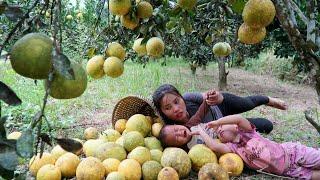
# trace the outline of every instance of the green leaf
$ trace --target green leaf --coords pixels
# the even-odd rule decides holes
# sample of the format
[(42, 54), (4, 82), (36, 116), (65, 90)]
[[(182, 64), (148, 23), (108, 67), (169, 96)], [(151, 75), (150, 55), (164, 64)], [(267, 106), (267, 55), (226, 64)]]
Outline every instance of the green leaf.
[(12, 171), (14, 171), (15, 170), (17, 165), (18, 165), (18, 156), (14, 147), (9, 146), (6, 144), (0, 144), (0, 166), (7, 170)]
[(33, 156), (33, 152), (34, 136), (32, 130), (33, 129), (25, 129), (27, 130), (23, 131), (21, 136), (17, 141), (16, 147), (17, 151), (18, 154), (22, 157), (27, 158), (31, 158)]
[(5, 169), (0, 165), (0, 180), (13, 179), (14, 177), (14, 171)]
[(0, 139), (6, 139), (6, 134), (5, 125), (4, 125), (8, 117), (9, 116), (4, 116), (0, 118)]
[(74, 80), (75, 78), (75, 76), (72, 68), (71, 67), (71, 63), (67, 56), (66, 56), (63, 54), (57, 53), (56, 50), (53, 50), (52, 54), (53, 60), (53, 64), (54, 68), (58, 73), (64, 77), (69, 80)]
[(96, 48), (92, 47), (88, 49), (87, 55), (89, 58), (89, 59), (93, 57), (96, 53)]
[(60, 138), (55, 138), (56, 141), (64, 150), (75, 153), (76, 152), (80, 150), (81, 148), (82, 150), (82, 145), (81, 143), (77, 141), (72, 139)]
[(10, 105), (16, 106), (14, 105), (20, 105), (22, 101), (20, 99), (11, 88), (2, 82), (0, 80), (0, 100), (2, 100), (6, 103)]

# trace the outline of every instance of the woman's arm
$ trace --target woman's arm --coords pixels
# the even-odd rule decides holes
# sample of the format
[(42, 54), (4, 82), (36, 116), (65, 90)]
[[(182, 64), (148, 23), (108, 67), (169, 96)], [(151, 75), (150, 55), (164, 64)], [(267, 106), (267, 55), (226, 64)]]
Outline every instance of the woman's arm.
[(199, 134), (204, 141), (205, 143), (212, 151), (223, 154), (227, 153), (232, 152), (230, 148), (226, 145), (222, 143), (221, 143), (217, 140), (216, 139), (212, 139), (212, 137), (210, 137), (200, 126), (198, 131), (199, 133)]
[(226, 116), (219, 119), (218, 120), (207, 123), (207, 126), (214, 129), (221, 125), (230, 124), (234, 124), (238, 125), (238, 127), (244, 130), (249, 131), (253, 130), (251, 124), (248, 120), (244, 118), (240, 115), (228, 115), (230, 116)]

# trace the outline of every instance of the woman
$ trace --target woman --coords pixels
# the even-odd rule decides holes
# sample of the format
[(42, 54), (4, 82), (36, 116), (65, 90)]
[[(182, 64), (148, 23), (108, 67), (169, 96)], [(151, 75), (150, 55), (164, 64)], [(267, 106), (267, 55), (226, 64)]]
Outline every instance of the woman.
[[(166, 124), (177, 124), (186, 125), (192, 116), (194, 116), (203, 102), (210, 106), (205, 114), (205, 116), (201, 119), (201, 123), (205, 123), (230, 115), (242, 113), (250, 110), (258, 106), (263, 105), (271, 106), (279, 109), (286, 110), (287, 108), (286, 104), (282, 101), (278, 99), (265, 96), (257, 95), (253, 96), (241, 97), (228, 93), (221, 93), (217, 91), (212, 90), (205, 93), (187, 93), (182, 96), (177, 89), (173, 86), (169, 84), (164, 84), (159, 87), (153, 94), (153, 102), (160, 115)], [(270, 133), (273, 128), (272, 122), (264, 118), (247, 118), (251, 123), (255, 125), (257, 131), (264, 133)]]

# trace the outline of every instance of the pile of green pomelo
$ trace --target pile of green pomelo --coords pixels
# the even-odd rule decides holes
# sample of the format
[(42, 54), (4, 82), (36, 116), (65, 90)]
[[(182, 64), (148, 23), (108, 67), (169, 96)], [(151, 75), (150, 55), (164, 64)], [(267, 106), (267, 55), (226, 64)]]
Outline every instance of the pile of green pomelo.
[(65, 151), (58, 145), (53, 148), (50, 152), (45, 152), (40, 159), (39, 154), (30, 160), (29, 167), (31, 174), (40, 180), (48, 179), (59, 180), (63, 177), (68, 178), (76, 177), (79, 180), (85, 179), (96, 180), (100, 180), (105, 178), (108, 180), (137, 180), (141, 179), (150, 180), (176, 180), (188, 177), (191, 171), (198, 172), (198, 179), (229, 179), (229, 176), (237, 176), (241, 175), (244, 165), (241, 159), (237, 154), (229, 153), (220, 156), (202, 144), (195, 145), (187, 152), (181, 148), (171, 147), (163, 148), (157, 137), (158, 137), (163, 124), (160, 118), (153, 118), (140, 114), (136, 114), (127, 119), (119, 119), (115, 124), (113, 129), (107, 129), (99, 133), (95, 127), (90, 127), (84, 130), (83, 140), (75, 139), (83, 144), (82, 150), (73, 153)]

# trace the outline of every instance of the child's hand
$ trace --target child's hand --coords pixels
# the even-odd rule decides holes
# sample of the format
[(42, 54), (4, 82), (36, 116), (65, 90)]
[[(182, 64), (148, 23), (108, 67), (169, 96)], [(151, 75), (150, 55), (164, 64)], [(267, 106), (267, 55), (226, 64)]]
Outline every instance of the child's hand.
[(212, 128), (215, 132), (217, 130), (220, 124), (216, 121), (212, 121), (206, 124), (206, 128)]
[(206, 101), (208, 105), (215, 105), (219, 104), (223, 101), (223, 97), (221, 93), (219, 91), (213, 90), (209, 90), (206, 94), (207, 96)]
[(199, 135), (201, 133), (197, 130), (195, 131), (191, 131), (190, 134), (191, 136), (195, 135)]

